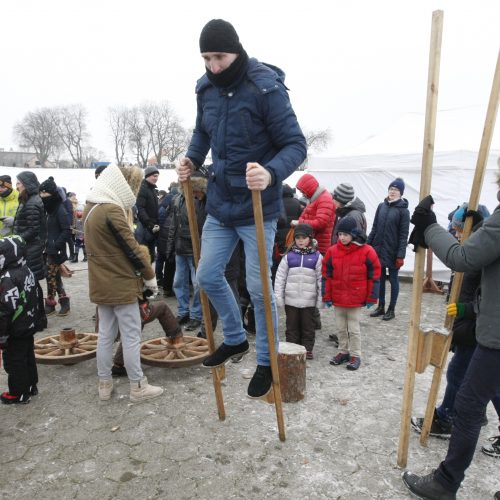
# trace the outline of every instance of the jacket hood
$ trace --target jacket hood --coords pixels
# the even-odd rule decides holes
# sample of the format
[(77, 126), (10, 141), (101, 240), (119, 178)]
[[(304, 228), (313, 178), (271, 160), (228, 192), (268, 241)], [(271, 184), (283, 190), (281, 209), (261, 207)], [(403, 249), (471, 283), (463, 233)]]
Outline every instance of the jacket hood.
[[(206, 193), (207, 189), (208, 182), (206, 178), (201, 176), (191, 176), (190, 178), (191, 180), (192, 190), (201, 192)], [(184, 187), (182, 183), (181, 183), (179, 187), (179, 191), (180, 193), (184, 193)]]
[[(249, 58), (248, 66), (247, 70), (246, 77), (256, 85), (262, 93), (267, 93), (274, 90), (274, 86), (278, 81), (284, 86), (285, 75), (284, 71), (273, 65), (266, 63), (262, 63), (254, 58)], [(205, 73), (197, 82), (195, 92), (198, 93), (202, 91), (206, 88), (213, 85), (212, 84)]]
[(28, 171), (23, 171), (17, 175), (17, 178), (24, 186), (28, 195), (39, 194), (39, 188), (40, 184), (38, 180), (36, 175), (32, 172)]
[(366, 212), (366, 208), (364, 203), (357, 197), (343, 207), (339, 207), (336, 209), (336, 213), (341, 217), (343, 217), (347, 215), (350, 211), (355, 210), (360, 211), (358, 212), (364, 213)]
[(296, 186), (309, 200), (314, 194), (319, 186), (318, 182), (314, 176), (310, 174), (304, 174), (298, 181)]
[(408, 200), (404, 198), (400, 198), (400, 199), (390, 204), (387, 197), (384, 201), (386, 204), (394, 206), (400, 208), (408, 208), (409, 204)]
[(143, 173), (142, 169), (136, 166), (129, 167), (119, 167), (124, 177), (131, 189), (135, 197), (137, 197), (143, 178)]
[(0, 239), (0, 272), (13, 267), (17, 267), (26, 263), (25, 259), (26, 245), (24, 241), (20, 236), (15, 235), (13, 236)]

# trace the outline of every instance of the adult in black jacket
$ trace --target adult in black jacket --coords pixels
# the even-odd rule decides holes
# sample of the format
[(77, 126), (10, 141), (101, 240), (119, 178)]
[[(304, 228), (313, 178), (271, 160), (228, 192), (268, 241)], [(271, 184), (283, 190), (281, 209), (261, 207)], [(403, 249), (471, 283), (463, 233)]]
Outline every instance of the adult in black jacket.
[(156, 186), (159, 176), (159, 172), (157, 168), (153, 166), (149, 166), (144, 171), (145, 178), (142, 182), (138, 193), (136, 202), (138, 221), (138, 231), (136, 235), (137, 240), (148, 247), (151, 257), (151, 263), (155, 258), (157, 235), (160, 229), (158, 217), (158, 191)]
[[(189, 226), (189, 222), (185, 198), (181, 186), (181, 191), (172, 204), (173, 216), (169, 231), (167, 246), (167, 260), (175, 256), (176, 269), (173, 284), (173, 288), (178, 304), (178, 319), (180, 324), (187, 324), (185, 329), (189, 331), (197, 329), (201, 325), (202, 313), (198, 286), (194, 264), (192, 243)], [(207, 180), (201, 176), (191, 176), (195, 209), (200, 236), (206, 217), (206, 198)], [(190, 308), (190, 301), (189, 284), (190, 278), (193, 285), (193, 300)]]
[(3, 404), (28, 403), (31, 396), (38, 393), (37, 387), (38, 377), (34, 352), (34, 344), (33, 337), (37, 330), (38, 303), (36, 279), (26, 264), (25, 256), (26, 244), (19, 236), (15, 235), (0, 240), (0, 306), (0, 347), (3, 351), (3, 357), (4, 367), (8, 375), (8, 392), (3, 392), (0, 397)]
[(274, 278), (282, 256), (286, 250), (286, 238), (291, 226), (292, 220), (298, 220), (303, 210), (303, 206), (295, 196), (294, 197), (295, 190), (287, 184), (283, 184), (282, 200), (283, 204), (282, 213), (277, 222), (277, 229), (275, 237), (275, 244), (273, 253), (272, 272), (272, 282), (274, 285)]
[(42, 199), (47, 216), (47, 297), (45, 301), (45, 312), (47, 316), (55, 313), (55, 306), (57, 305), (56, 294), (59, 297), (60, 309), (57, 313), (58, 316), (66, 316), (70, 311), (70, 307), (69, 298), (66, 294), (62, 280), (60, 269), (60, 265), (66, 261), (68, 257), (66, 250), (67, 243), (71, 241), (71, 229), (69, 217), (58, 189), (53, 177), (50, 177), (40, 185), (40, 196)]
[(172, 255), (167, 261), (167, 250), (168, 236), (173, 217), (173, 203), (176, 196), (178, 194), (177, 183), (172, 183), (169, 190), (161, 202), (159, 209), (159, 221), (160, 229), (158, 236), (157, 247), (158, 251), (155, 268), (156, 276), (158, 285), (162, 287), (164, 295), (168, 297), (174, 296), (173, 287), (173, 281), (175, 273), (175, 256)]
[(33, 273), (35, 277), (38, 290), (38, 297), (40, 301), (39, 307), (41, 312), (39, 324), (37, 326), (38, 332), (47, 327), (47, 320), (44, 312), (43, 291), (39, 283), (39, 281), (45, 278), (46, 271), (44, 259), (44, 254), (47, 235), (46, 216), (43, 204), (39, 194), (39, 182), (35, 174), (29, 171), (22, 171), (17, 176), (16, 188), (19, 193), (19, 205), (14, 222), (13, 233), (22, 237), (26, 244), (26, 256), (27, 264)]
[[(399, 292), (399, 280), (398, 276), (399, 270), (403, 265), (405, 256), (409, 231), (410, 216), (408, 208), (408, 201), (402, 197), (404, 193), (405, 185), (403, 179), (397, 178), (389, 184), (388, 195), (378, 207), (375, 216), (372, 228), (367, 241), (376, 251), (382, 267), (382, 273), (380, 281), (379, 299), (378, 308), (369, 316), (374, 317), (382, 316), (385, 321), (395, 318), (395, 308)], [(389, 307), (385, 312), (385, 292), (386, 270), (388, 268), (389, 279), (391, 286), (391, 293)]]

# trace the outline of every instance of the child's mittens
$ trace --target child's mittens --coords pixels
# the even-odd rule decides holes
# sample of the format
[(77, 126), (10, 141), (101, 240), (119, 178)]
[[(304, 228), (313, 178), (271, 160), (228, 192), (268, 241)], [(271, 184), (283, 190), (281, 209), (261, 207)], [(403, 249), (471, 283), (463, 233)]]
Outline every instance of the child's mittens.
[(333, 305), (332, 301), (324, 301), (325, 307), (327, 308), (331, 308)]
[(451, 303), (447, 305), (447, 312), (448, 316), (451, 316), (457, 318), (455, 319), (460, 319), (464, 317), (465, 313), (465, 304), (461, 303)]

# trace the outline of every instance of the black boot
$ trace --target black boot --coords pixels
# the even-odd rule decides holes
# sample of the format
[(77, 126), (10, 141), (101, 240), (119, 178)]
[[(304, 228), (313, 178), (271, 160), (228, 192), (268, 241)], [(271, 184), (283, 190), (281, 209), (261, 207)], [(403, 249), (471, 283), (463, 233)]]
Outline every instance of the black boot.
[(395, 317), (394, 308), (390, 306), (387, 310), (387, 311), (383, 317), (384, 322), (385, 321), (388, 321), (394, 319)]
[(249, 349), (249, 345), (247, 340), (246, 340), (240, 344), (234, 346), (223, 343), (215, 350), (213, 354), (209, 355), (203, 362), (203, 366), (207, 368), (212, 368), (217, 367), (224, 364), (227, 360), (237, 355), (242, 354), (246, 354)]
[(248, 396), (251, 398), (260, 398), (265, 395), (271, 390), (272, 382), (272, 372), (270, 366), (257, 365), (257, 367), (248, 387)]
[(434, 471), (427, 475), (423, 476), (419, 476), (408, 471), (405, 471), (402, 476), (403, 481), (405, 485), (410, 491), (412, 493), (419, 498), (424, 498), (430, 500), (456, 500), (456, 493), (446, 490), (434, 477)]
[(78, 254), (75, 253), (72, 259), (71, 260), (72, 263), (77, 263), (78, 261)]
[(379, 305), (375, 310), (375, 311), (370, 314), (370, 317), (375, 317), (384, 316), (385, 314), (385, 306), (383, 305)]
[(52, 315), (56, 313), (55, 307), (57, 303), (55, 299), (49, 297), (45, 299), (45, 304), (44, 309), (46, 317)]
[(61, 306), (59, 311), (57, 312), (57, 316), (65, 316), (69, 314), (70, 310), (70, 304), (69, 297), (60, 297), (59, 302)]

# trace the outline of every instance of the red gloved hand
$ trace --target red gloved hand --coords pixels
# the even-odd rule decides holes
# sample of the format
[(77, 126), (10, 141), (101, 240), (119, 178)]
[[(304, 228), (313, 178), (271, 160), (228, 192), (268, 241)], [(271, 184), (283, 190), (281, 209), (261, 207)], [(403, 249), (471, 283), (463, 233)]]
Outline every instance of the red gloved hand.
[(402, 258), (397, 258), (395, 262), (395, 266), (398, 270), (399, 269), (404, 265), (404, 259)]

